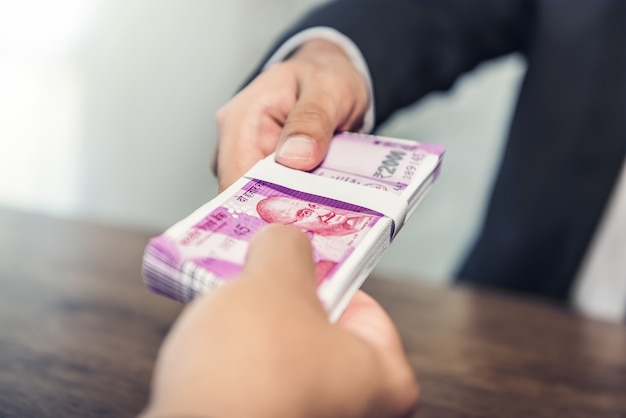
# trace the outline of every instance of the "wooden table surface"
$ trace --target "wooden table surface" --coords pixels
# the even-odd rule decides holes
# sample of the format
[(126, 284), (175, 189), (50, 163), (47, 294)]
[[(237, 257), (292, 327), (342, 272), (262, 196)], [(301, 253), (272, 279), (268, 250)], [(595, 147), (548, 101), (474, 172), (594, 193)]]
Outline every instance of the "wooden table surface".
[[(148, 237), (146, 233), (0, 210), (0, 417), (132, 417), (140, 411), (147, 399), (151, 373), (158, 346), (181, 308), (180, 304), (146, 292), (140, 277), (141, 256)], [(393, 280), (370, 278), (364, 287), (386, 307), (399, 328), (412, 363), (420, 379), (423, 395), (418, 417), (626, 417), (626, 327), (582, 318), (559, 308), (524, 299), (462, 289), (440, 288)]]

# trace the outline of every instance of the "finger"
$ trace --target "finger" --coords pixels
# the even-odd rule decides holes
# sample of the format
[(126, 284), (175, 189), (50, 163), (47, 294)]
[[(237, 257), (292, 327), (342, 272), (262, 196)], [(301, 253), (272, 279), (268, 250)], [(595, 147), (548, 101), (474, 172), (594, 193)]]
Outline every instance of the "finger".
[(366, 81), (340, 46), (332, 42), (324, 40), (316, 40), (308, 42), (299, 48), (291, 59), (298, 75), (298, 95), (296, 104), (286, 119), (277, 149), (277, 161), (290, 167), (303, 170), (311, 170), (319, 164), (326, 154), (332, 137), (336, 131), (349, 130), (361, 125), (369, 100), (369, 95)]
[(367, 342), (386, 351), (391, 351), (395, 354), (402, 354), (404, 353), (399, 335), (391, 319), (381, 306), (370, 296), (364, 292), (359, 290), (355, 295), (338, 321), (336, 325), (356, 335)]
[(340, 107), (339, 99), (332, 91), (332, 84), (324, 86), (322, 82), (314, 82), (308, 80), (301, 84), (301, 90), (297, 103), (286, 119), (281, 136), (281, 140), (277, 147), (277, 156), (276, 160), (280, 163), (295, 169), (308, 170), (315, 168), (322, 160), (326, 154), (333, 135), (343, 118), (345, 112)]
[(233, 183), (257, 162), (276, 150), (279, 139), (285, 119), (296, 103), (297, 83), (294, 72), (290, 66), (278, 65), (262, 73), (228, 103), (219, 110), (216, 115), (218, 131), (219, 145), (215, 167), (219, 180), (221, 191)]
[(244, 275), (266, 283), (263, 285), (280, 287), (281, 289), (290, 288), (296, 288), (315, 294), (315, 267), (312, 248), (308, 237), (298, 229), (294, 227), (274, 224), (270, 224), (257, 232), (250, 243), (245, 264)]
[(238, 179), (256, 163), (272, 151), (263, 149), (259, 144), (263, 142), (260, 136), (275, 136), (274, 144), (278, 139), (279, 129), (274, 133), (268, 133), (260, 132), (260, 128), (263, 124), (267, 124), (261, 110), (254, 108), (241, 110), (236, 101), (235, 104), (220, 110), (217, 116), (219, 142), (214, 155), (213, 170), (218, 178), (220, 192), (224, 190)]
[(386, 381), (387, 395), (384, 400), (385, 410), (394, 409), (400, 413), (404, 413), (415, 410), (419, 399), (420, 391), (416, 377), (403, 349), (401, 339), (391, 319), (380, 305), (371, 297), (362, 291), (358, 291), (337, 323), (337, 326), (351, 333), (371, 346), (379, 349), (380, 357), (387, 370)]
[(214, 176), (218, 177), (218, 164), (219, 148), (219, 144), (217, 144), (214, 149), (210, 165), (211, 172), (212, 172)]

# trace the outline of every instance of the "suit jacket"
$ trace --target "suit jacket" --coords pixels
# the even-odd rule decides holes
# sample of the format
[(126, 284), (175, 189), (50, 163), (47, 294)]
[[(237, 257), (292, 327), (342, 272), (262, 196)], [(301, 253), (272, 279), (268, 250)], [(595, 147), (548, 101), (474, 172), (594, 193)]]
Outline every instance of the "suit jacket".
[(604, 208), (624, 159), (626, 146), (626, 2), (622, 0), (523, 1), (518, 0), (340, 0), (325, 4), (314, 10), (289, 30), (277, 45), (298, 31), (317, 26), (333, 27), (351, 38), (360, 49), (369, 67), (373, 83), (377, 125), (382, 124), (395, 110), (412, 104), (431, 91), (448, 89), (460, 75), (488, 59), (514, 52), (522, 54), (528, 63), (504, 152), (481, 231), (458, 276), (463, 281), (526, 292), (564, 300)]

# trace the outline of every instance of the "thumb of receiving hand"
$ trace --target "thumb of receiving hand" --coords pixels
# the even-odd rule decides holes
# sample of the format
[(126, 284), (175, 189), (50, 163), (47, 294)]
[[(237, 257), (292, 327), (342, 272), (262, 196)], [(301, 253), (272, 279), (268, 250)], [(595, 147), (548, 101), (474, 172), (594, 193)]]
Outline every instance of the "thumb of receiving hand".
[(315, 279), (315, 266), (312, 247), (307, 235), (295, 227), (275, 224), (271, 224), (264, 227), (256, 233), (250, 244), (244, 269), (243, 276), (250, 280), (263, 281), (264, 286), (276, 289), (278, 291), (295, 292), (297, 297), (310, 299), (321, 306), (316, 294)]

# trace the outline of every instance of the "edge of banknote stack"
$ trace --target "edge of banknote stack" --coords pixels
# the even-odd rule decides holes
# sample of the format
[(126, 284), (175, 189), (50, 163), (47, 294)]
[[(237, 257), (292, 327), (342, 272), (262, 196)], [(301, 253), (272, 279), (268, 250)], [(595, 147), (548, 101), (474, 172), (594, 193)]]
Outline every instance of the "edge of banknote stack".
[(318, 278), (318, 295), (332, 322), (337, 320), (354, 294), (363, 283), (401, 228), (414, 212), (439, 173), (444, 152), (444, 147), (407, 140), (344, 132), (336, 135), (324, 162), (312, 172), (293, 170), (276, 163), (273, 154), (262, 160), (226, 190), (157, 237), (151, 239), (145, 250), (142, 271), (145, 283), (151, 291), (185, 303), (235, 278), (242, 269), (248, 242), (256, 230), (268, 223), (288, 223), (301, 228), (311, 239), (315, 254)]

